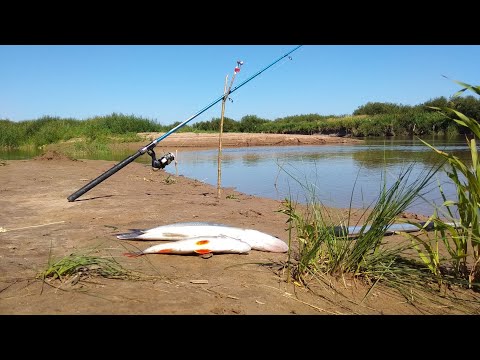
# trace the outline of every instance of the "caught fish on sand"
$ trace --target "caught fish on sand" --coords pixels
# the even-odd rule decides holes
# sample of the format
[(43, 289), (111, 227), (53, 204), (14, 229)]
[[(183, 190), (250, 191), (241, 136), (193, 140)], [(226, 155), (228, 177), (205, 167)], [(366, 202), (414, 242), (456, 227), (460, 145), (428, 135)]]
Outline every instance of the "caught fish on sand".
[(288, 251), (288, 245), (280, 239), (271, 235), (252, 229), (246, 229), (218, 223), (200, 222), (184, 222), (160, 226), (149, 229), (131, 229), (131, 232), (116, 235), (117, 239), (130, 240), (169, 240), (171, 241), (188, 239), (201, 236), (209, 236), (216, 237), (223, 236), (239, 240), (248, 244), (254, 250), (283, 253)]
[(213, 253), (220, 253), (241, 254), (246, 253), (251, 250), (251, 246), (243, 241), (226, 236), (200, 236), (187, 239), (164, 243), (152, 246), (140, 252), (134, 252), (123, 254), (130, 257), (135, 257), (147, 254), (197, 254), (201, 255)]

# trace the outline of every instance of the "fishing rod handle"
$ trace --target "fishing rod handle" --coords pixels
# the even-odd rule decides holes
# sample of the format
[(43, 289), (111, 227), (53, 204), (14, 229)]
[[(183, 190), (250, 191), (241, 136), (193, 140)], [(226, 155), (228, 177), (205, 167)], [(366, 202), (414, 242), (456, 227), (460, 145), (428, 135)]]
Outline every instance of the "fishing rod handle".
[(144, 153), (140, 150), (134, 154), (128, 157), (108, 170), (69, 196), (67, 198), (70, 203), (106, 179), (133, 161)]

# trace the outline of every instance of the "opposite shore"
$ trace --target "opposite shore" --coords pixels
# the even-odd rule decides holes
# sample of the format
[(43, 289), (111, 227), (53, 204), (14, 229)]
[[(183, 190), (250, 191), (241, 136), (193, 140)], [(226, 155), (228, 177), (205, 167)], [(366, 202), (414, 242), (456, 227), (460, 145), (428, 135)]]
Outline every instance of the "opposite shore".
[[(303, 145), (316, 145), (342, 143), (355, 143), (362, 142), (362, 140), (346, 137), (340, 137), (325, 135), (308, 135), (286, 134), (243, 133), (223, 133), (221, 136), (222, 147), (238, 147), (261, 146)], [(158, 144), (164, 146), (187, 147), (195, 147), (210, 148), (219, 146), (220, 134), (216, 133), (203, 133), (182, 132), (178, 133), (174, 133), (161, 140)], [(164, 135), (166, 133), (139, 133), (138, 135), (148, 141), (152, 141)]]

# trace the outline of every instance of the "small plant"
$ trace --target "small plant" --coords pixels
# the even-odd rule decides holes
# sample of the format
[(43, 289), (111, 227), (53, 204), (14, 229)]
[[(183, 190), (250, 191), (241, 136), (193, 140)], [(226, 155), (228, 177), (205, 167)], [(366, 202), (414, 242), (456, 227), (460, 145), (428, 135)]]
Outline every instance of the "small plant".
[(239, 199), (238, 196), (237, 196), (234, 194), (228, 194), (226, 197), (226, 199), (231, 199), (235, 200)]
[(171, 176), (173, 175), (169, 175), (163, 180), (163, 184), (164, 183), (168, 185), (176, 183), (178, 181), (173, 177)]
[[(415, 165), (411, 164), (398, 177), (394, 184), (388, 188), (383, 183), (377, 202), (370, 208), (366, 208), (363, 214), (364, 222), (355, 241), (351, 239), (346, 231), (341, 231), (344, 227), (336, 227), (339, 221), (332, 216), (319, 200), (312, 197), (304, 211), (298, 211), (291, 201), (284, 201), (284, 209), (279, 211), (288, 215), (288, 223), (295, 228), (299, 245), (297, 268), (293, 277), (298, 281), (305, 283), (302, 277), (307, 273), (321, 272), (335, 276), (339, 275), (350, 274), (354, 276), (374, 279), (384, 271), (383, 266), (392, 266), (392, 261), (399, 257), (406, 246), (395, 248), (384, 248), (382, 242), (386, 230), (413, 202), (417, 196), (421, 195), (438, 169), (433, 167), (429, 172), (421, 174), (415, 181), (409, 181), (409, 176)], [(340, 220), (348, 228), (351, 221), (348, 217), (347, 221)], [(349, 217), (352, 211), (350, 207)]]

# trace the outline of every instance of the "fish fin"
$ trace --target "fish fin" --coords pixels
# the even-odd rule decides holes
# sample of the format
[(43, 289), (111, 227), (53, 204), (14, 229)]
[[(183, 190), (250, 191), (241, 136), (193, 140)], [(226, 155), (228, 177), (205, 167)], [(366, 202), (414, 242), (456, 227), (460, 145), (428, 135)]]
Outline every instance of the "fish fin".
[(125, 233), (115, 234), (118, 239), (134, 239), (139, 236), (145, 233), (144, 232), (144, 231), (140, 229), (129, 229), (132, 231), (128, 233)]
[(129, 257), (138, 257), (144, 255), (144, 253), (142, 252), (132, 252), (128, 253), (124, 253), (123, 255)]
[(195, 253), (202, 255), (210, 253), (212, 253), (212, 251), (208, 249), (197, 249), (199, 250), (194, 250)]
[(205, 245), (209, 243), (211, 241), (204, 239), (202, 240), (200, 240), (196, 241), (195, 245), (199, 246), (201, 245)]

